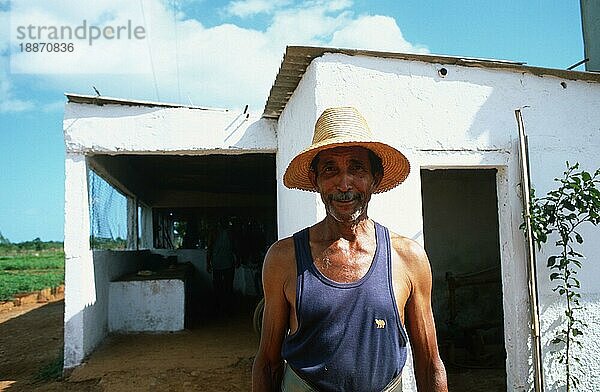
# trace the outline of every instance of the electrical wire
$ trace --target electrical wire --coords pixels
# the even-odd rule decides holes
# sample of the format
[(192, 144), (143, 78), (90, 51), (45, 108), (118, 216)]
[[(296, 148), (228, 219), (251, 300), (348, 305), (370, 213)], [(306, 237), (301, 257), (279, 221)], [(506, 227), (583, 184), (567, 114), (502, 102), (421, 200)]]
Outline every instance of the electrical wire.
[[(151, 47), (150, 42), (150, 34), (148, 34), (147, 40), (147, 44), (149, 55), (153, 77), (153, 79), (157, 101), (160, 101), (160, 96), (158, 91), (158, 87), (155, 69), (153, 59)], [(143, 4), (143, 0), (139, 0), (142, 15), (144, 26), (145, 26), (147, 31), (149, 32), (149, 30), (146, 21), (144, 9)]]
[(172, 5), (173, 3), (173, 19), (175, 38), (175, 53), (176, 69), (176, 73), (178, 93), (178, 102), (181, 103), (181, 92), (180, 79), (179, 56), (178, 58), (179, 49), (178, 32), (177, 25), (176, 10), (177, 12), (176, 5), (177, 0), (173, 0)]

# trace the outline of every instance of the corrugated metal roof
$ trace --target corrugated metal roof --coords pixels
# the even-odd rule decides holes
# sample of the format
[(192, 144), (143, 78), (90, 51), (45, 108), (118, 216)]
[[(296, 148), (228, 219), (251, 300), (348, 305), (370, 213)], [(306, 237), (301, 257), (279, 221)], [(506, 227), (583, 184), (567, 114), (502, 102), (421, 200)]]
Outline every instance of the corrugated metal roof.
[(132, 100), (110, 97), (85, 95), (69, 93), (65, 93), (68, 102), (83, 104), (89, 104), (101, 106), (106, 105), (142, 106), (149, 107), (181, 108), (186, 108), (200, 110), (209, 110), (214, 111), (227, 112), (227, 109), (210, 108), (188, 105), (169, 103), (157, 102), (138, 100)]
[(298, 46), (287, 46), (285, 54), (280, 69), (271, 88), (270, 93), (264, 108), (263, 117), (277, 119), (280, 115), (299, 83), (308, 66), (312, 60), (326, 53), (338, 53), (353, 56), (363, 56), (426, 62), (450, 65), (457, 65), (469, 67), (482, 67), (496, 69), (506, 69), (521, 72), (525, 72), (540, 76), (547, 75), (572, 80), (580, 80), (600, 82), (600, 73), (596, 73), (555, 69), (528, 66), (524, 63), (501, 60), (484, 59), (438, 55), (413, 54), (337, 48)]

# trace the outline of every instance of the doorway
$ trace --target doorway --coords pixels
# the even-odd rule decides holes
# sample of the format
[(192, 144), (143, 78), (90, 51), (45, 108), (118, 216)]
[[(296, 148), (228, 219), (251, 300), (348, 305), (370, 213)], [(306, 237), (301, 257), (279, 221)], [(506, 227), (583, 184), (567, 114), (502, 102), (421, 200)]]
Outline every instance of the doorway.
[(431, 264), (433, 281), (432, 300), (441, 355), (447, 369), (450, 390), (463, 391), (506, 391), (506, 379), (502, 295), (496, 169), (422, 169), (421, 174), (423, 210), (423, 230), (425, 247)]

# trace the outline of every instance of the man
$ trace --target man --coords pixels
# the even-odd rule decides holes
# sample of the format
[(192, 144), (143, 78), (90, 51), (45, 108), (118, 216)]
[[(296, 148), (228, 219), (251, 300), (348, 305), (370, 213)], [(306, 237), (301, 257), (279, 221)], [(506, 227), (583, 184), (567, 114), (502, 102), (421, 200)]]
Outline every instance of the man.
[(253, 391), (401, 391), (400, 376), (406, 357), (407, 333), (412, 349), (418, 391), (447, 391), (446, 373), (439, 356), (431, 304), (431, 270), (424, 250), (414, 241), (390, 232), (367, 216), (368, 203), (372, 194), (389, 190), (404, 181), (411, 169), (404, 155), (389, 145), (373, 141), (366, 120), (353, 108), (331, 108), (324, 111), (316, 123), (312, 145), (292, 160), (283, 176), (286, 187), (318, 192), (325, 206), (326, 216), (324, 220), (274, 244), (266, 255), (263, 270), (265, 302), (261, 340), (253, 368)]
[(216, 229), (212, 234), (209, 239), (207, 254), (207, 272), (213, 274), (213, 285), (215, 300), (215, 312), (219, 314), (227, 312), (232, 305), (234, 273), (237, 265), (230, 233), (228, 222), (225, 218), (219, 218)]

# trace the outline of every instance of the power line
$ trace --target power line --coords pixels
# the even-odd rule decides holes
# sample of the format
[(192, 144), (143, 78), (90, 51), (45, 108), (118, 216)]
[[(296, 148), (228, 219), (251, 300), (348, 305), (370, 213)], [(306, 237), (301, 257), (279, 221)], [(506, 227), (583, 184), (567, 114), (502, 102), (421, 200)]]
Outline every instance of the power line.
[(181, 102), (181, 93), (180, 78), (179, 59), (178, 55), (179, 51), (178, 32), (177, 26), (176, 9), (176, 0), (173, 0), (172, 5), (173, 3), (173, 18), (175, 38), (175, 50), (176, 72), (177, 81), (178, 95), (178, 102), (182, 103)]
[[(150, 34), (148, 34), (147, 40), (147, 44), (150, 60), (153, 77), (154, 84), (157, 101), (160, 101), (160, 96), (158, 90), (158, 86), (153, 59), (151, 47), (150, 42)], [(139, 0), (140, 4), (142, 15), (144, 25), (148, 31), (149, 33), (148, 25), (147, 27), (143, 4), (143, 0)]]

